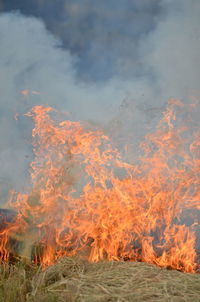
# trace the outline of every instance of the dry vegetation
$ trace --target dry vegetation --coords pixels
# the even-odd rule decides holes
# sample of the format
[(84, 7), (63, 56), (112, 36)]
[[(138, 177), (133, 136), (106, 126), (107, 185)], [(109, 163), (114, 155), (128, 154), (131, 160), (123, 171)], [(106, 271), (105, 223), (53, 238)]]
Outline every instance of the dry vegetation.
[(0, 302), (48, 302), (73, 302), (77, 301), (90, 302), (110, 302), (114, 301), (121, 302), (126, 302), (131, 301), (138, 302), (145, 301), (152, 302), (156, 301), (189, 302), (195, 302), (200, 301), (200, 274), (187, 274), (176, 271), (159, 268), (155, 266), (143, 263), (131, 262), (109, 262), (89, 263), (74, 257), (69, 257), (61, 260), (55, 265), (43, 270), (40, 267), (20, 262), (14, 265), (2, 264), (0, 278)]

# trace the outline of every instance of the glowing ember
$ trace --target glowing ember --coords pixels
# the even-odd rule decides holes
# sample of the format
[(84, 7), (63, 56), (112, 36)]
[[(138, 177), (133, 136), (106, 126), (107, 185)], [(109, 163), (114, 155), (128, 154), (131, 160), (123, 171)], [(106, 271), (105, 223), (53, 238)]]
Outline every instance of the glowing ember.
[(21, 93), (24, 97), (27, 97), (29, 94), (29, 90), (25, 89), (26, 90), (22, 90)]
[(34, 95), (38, 95), (42, 94), (38, 91), (34, 90), (30, 91), (27, 89), (23, 90), (22, 89), (21, 93), (24, 97), (28, 97), (30, 94)]
[[(27, 115), (33, 118), (36, 127), (32, 130), (35, 159), (31, 165), (31, 173), (33, 188), (31, 194), (12, 194), (12, 207), (19, 213), (16, 222), (8, 227), (1, 234), (2, 239), (0, 249), (2, 259), (9, 259), (9, 238), (16, 238), (24, 243), (19, 252), (23, 256), (31, 257), (35, 262), (39, 261), (44, 265), (52, 264), (58, 258), (65, 255), (73, 255), (78, 253), (92, 261), (98, 261), (102, 259), (113, 260), (134, 260), (143, 261), (188, 272), (195, 272), (198, 267), (198, 262), (196, 250), (196, 241), (198, 218), (198, 210), (200, 210), (199, 181), (199, 135), (194, 131), (185, 127), (178, 126), (175, 111), (185, 107), (180, 101), (170, 101), (167, 109), (154, 132), (146, 136), (145, 140), (141, 145), (141, 156), (134, 165), (124, 162), (119, 153), (112, 145), (110, 140), (101, 130), (92, 130), (78, 122), (65, 121), (57, 122), (53, 120), (52, 115), (53, 109), (40, 106), (36, 106)], [(194, 212), (189, 224), (185, 222), (185, 216), (189, 217)]]

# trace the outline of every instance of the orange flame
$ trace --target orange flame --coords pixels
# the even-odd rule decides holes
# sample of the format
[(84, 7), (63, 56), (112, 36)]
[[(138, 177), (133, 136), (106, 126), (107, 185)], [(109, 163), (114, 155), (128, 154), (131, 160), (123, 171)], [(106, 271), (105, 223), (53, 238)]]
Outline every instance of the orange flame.
[[(36, 106), (26, 115), (32, 117), (35, 123), (35, 127), (32, 132), (35, 158), (31, 165), (31, 175), (33, 188), (30, 194), (17, 194), (12, 199), (12, 205), (18, 212), (17, 222), (1, 236), (5, 240), (0, 244), (1, 259), (9, 259), (8, 237), (18, 234), (25, 242), (26, 248), (20, 253), (24, 256), (32, 257), (35, 261), (39, 261), (44, 265), (52, 264), (57, 259), (65, 255), (73, 255), (78, 253), (92, 261), (98, 261), (102, 259), (113, 260), (133, 260), (143, 261), (188, 272), (195, 272), (198, 266), (196, 248), (197, 215), (200, 208), (199, 177), (199, 169), (200, 163), (199, 156), (200, 146), (198, 133), (187, 135), (188, 127), (177, 127), (176, 110), (186, 107), (180, 101), (174, 100), (169, 102), (168, 107), (157, 127), (155, 132), (147, 135), (144, 142), (140, 145), (143, 154), (134, 165), (123, 161), (117, 149), (113, 147), (109, 138), (101, 130), (93, 130), (89, 127), (78, 122), (65, 121), (57, 123), (52, 117), (53, 108), (48, 107)], [(190, 224), (186, 223), (183, 217), (191, 214), (193, 210), (194, 214)]]

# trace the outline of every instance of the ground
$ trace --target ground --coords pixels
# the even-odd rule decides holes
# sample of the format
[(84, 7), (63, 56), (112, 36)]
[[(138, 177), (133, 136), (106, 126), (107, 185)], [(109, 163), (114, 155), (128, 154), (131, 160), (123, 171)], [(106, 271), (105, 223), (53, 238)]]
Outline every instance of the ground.
[(68, 257), (62, 259), (56, 264), (44, 269), (38, 266), (22, 261), (14, 264), (2, 264), (0, 275), (0, 302), (72, 302), (127, 302), (131, 301), (138, 302), (146, 301), (151, 302), (163, 302), (167, 301), (172, 302), (200, 302), (200, 274), (194, 274), (184, 273), (173, 270), (169, 270), (152, 265), (136, 262), (109, 262), (89, 263), (76, 257)]

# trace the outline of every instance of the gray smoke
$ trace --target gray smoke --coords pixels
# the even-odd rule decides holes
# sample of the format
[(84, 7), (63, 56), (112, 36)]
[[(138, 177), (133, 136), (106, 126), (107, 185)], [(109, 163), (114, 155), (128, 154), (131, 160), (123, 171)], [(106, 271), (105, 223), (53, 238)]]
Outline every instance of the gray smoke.
[(78, 72), (78, 77), (85, 80), (98, 81), (108, 79), (117, 73), (124, 76), (137, 75), (141, 73), (142, 69), (140, 68), (141, 64), (139, 57), (139, 44), (140, 36), (146, 34), (152, 30), (156, 24), (156, 20), (159, 16), (160, 0), (125, 0), (121, 1), (111, 0), (110, 1), (104, 0), (99, 1), (87, 0), (61, 0), (57, 1), (41, 0), (20, 0), (16, 1), (10, 0), (0, 0), (2, 4), (2, 11), (20, 10), (25, 15), (38, 17), (42, 19), (50, 32), (51, 32), (62, 40), (63, 47), (68, 50), (73, 54), (77, 56), (76, 69)]
[[(160, 112), (163, 112), (163, 105), (169, 97), (174, 97), (186, 99), (191, 95), (199, 96), (200, 62), (200, 4), (199, 0), (183, 1), (161, 0), (159, 14), (151, 23), (150, 30), (144, 29), (134, 37), (131, 30), (127, 41), (116, 37), (113, 42), (116, 50), (110, 53), (107, 45), (113, 40), (107, 36), (107, 40), (102, 42), (95, 38), (105, 31), (103, 26), (96, 26), (94, 17), (94, 28), (99, 34), (89, 34), (87, 50), (81, 61), (78, 51), (78, 42), (70, 44), (67, 51), (67, 42), (63, 44), (57, 37), (57, 28), (54, 36), (47, 30), (42, 20), (37, 18), (23, 15), (19, 12), (5, 13), (0, 14), (0, 89), (1, 95), (0, 106), (0, 197), (4, 201), (9, 187), (18, 190), (24, 190), (28, 183), (28, 166), (32, 157), (31, 144), (31, 133), (32, 123), (27, 117), (23, 116), (32, 106), (40, 104), (52, 106), (69, 113), (68, 118), (76, 120), (90, 120), (121, 137), (126, 137), (125, 133), (132, 133), (132, 137), (141, 137), (144, 132), (146, 125), (154, 119), (154, 108)], [(69, 37), (68, 42), (72, 40), (72, 37), (81, 43), (81, 32), (78, 25), (74, 24), (65, 28), (65, 34)], [(79, 6), (66, 6), (68, 15), (78, 14), (73, 20), (78, 20), (80, 14), (84, 15)], [(93, 14), (101, 10), (101, 18), (96, 24), (103, 24), (103, 15), (107, 11), (93, 5)], [(120, 23), (124, 28), (129, 29), (128, 18), (121, 18)], [(96, 77), (92, 78), (98, 72), (103, 75), (100, 82)], [(29, 94), (25, 96), (20, 92), (25, 89), (29, 90)], [(95, 71), (91, 66), (95, 60), (101, 63), (95, 65)], [(142, 7), (149, 7), (148, 1), (144, 1)], [(141, 1), (136, 1), (136, 5), (140, 8)], [(134, 53), (134, 41), (137, 41), (136, 49)], [(83, 61), (87, 56), (93, 60)], [(84, 34), (89, 32), (86, 27)], [(112, 68), (112, 72), (109, 72), (108, 68)], [(124, 43), (123, 48), (120, 42)], [(110, 29), (111, 24), (107, 24)]]

